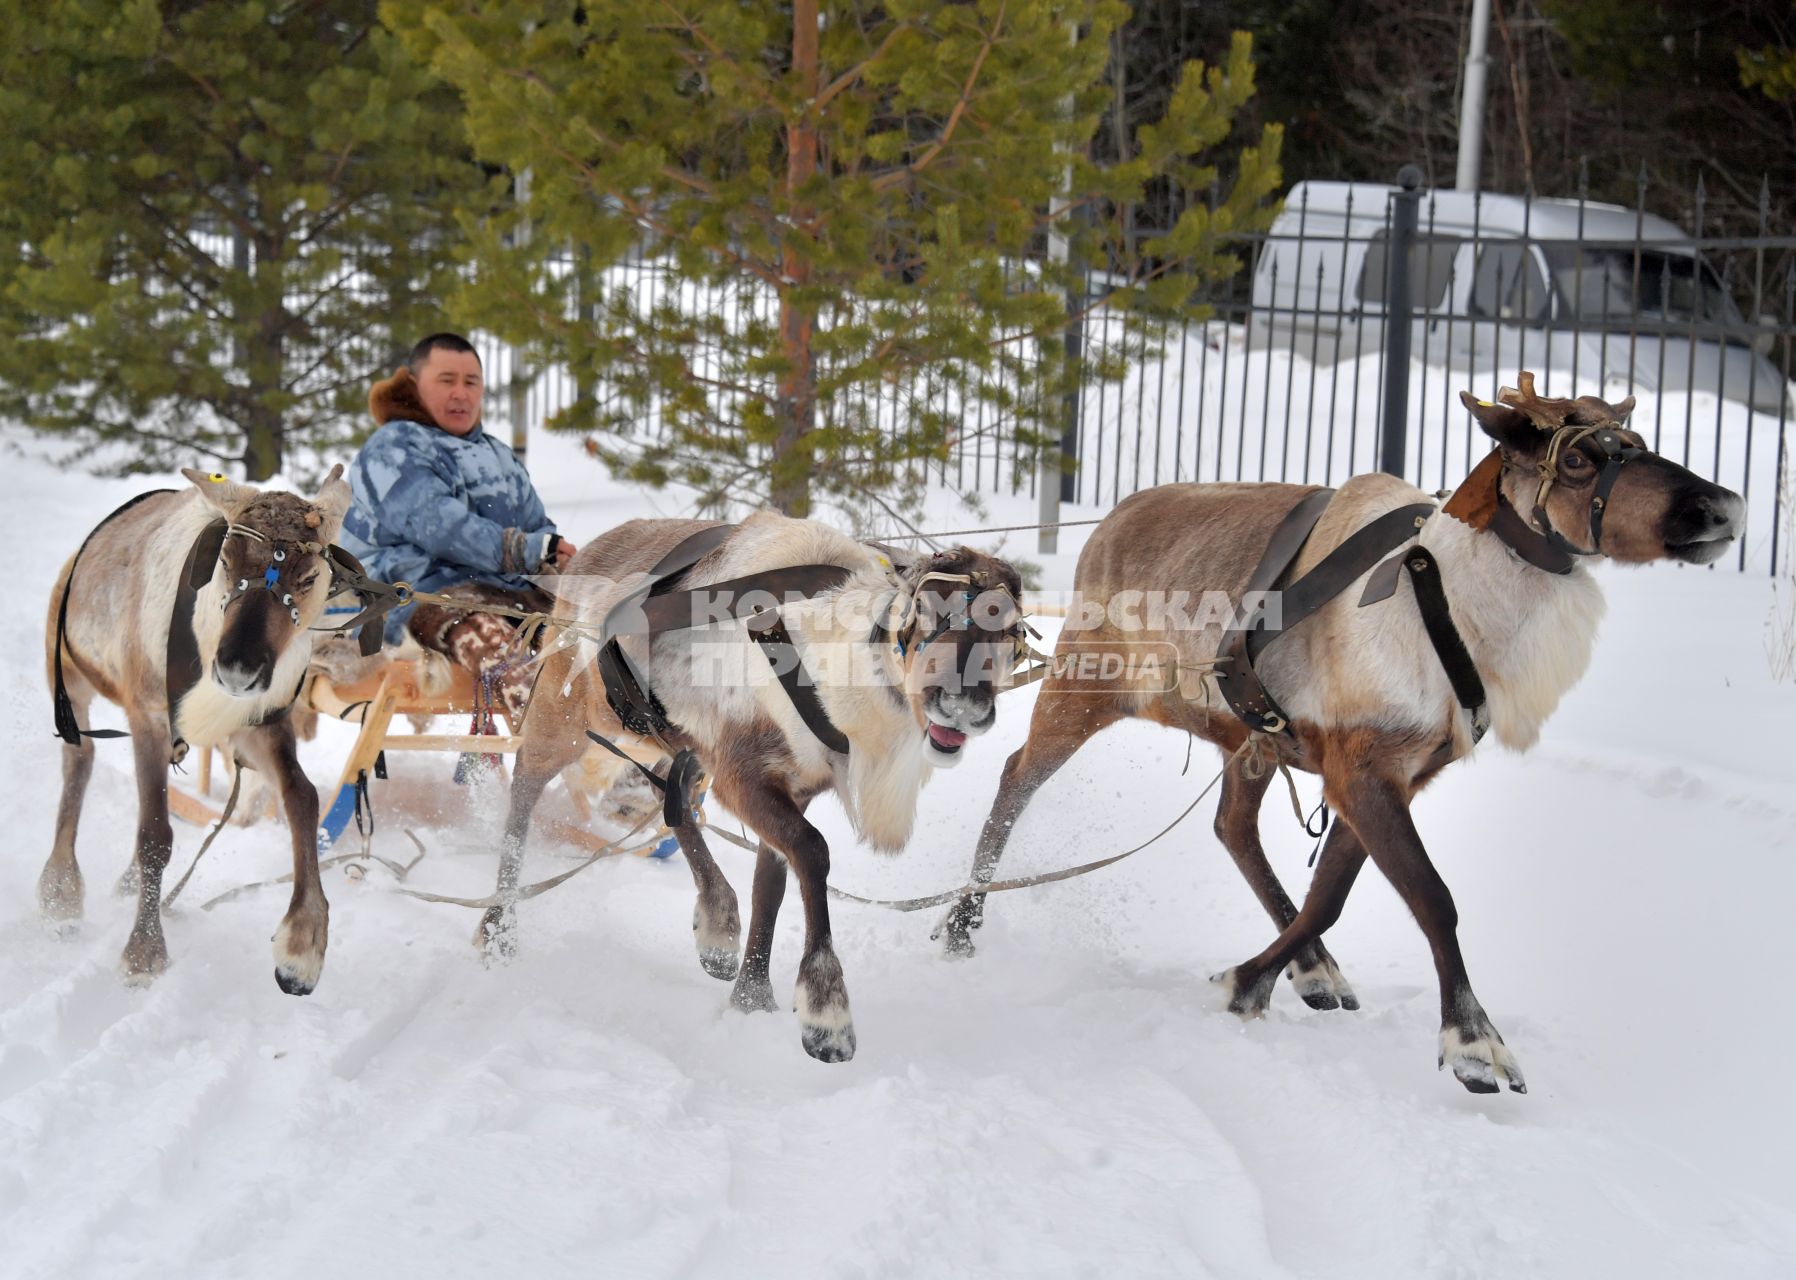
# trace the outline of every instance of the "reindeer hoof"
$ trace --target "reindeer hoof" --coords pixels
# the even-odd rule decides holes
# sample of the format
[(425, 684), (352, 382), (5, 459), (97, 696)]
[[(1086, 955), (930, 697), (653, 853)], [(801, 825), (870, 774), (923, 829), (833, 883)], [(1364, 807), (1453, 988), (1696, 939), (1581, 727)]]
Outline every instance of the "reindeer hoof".
[(487, 965), (508, 962), (516, 958), (518, 943), (517, 937), (518, 931), (515, 907), (495, 907), (487, 908), (477, 928), (472, 941)]
[(1312, 1009), (1323, 1010), (1344, 1009), (1352, 1012), (1360, 1007), (1357, 997), (1332, 958), (1324, 956), (1319, 963), (1309, 967), (1302, 967), (1294, 962), (1287, 971), (1294, 988), (1301, 999)]
[(950, 959), (970, 959), (976, 954), (976, 947), (971, 938), (972, 931), (981, 927), (983, 920), (983, 901), (968, 898), (959, 900), (954, 904), (931, 935), (932, 940), (942, 941), (944, 957)]
[(1223, 987), (1229, 996), (1227, 1009), (1244, 1020), (1262, 1018), (1266, 1012), (1277, 976), (1275, 970), (1250, 979), (1240, 965), (1211, 976), (1210, 981)]
[(1451, 1025), (1442, 1026), (1438, 1067), (1451, 1067), (1455, 1076), (1464, 1087), (1473, 1093), (1486, 1094), (1498, 1093), (1504, 1081), (1513, 1092), (1527, 1094), (1527, 1088), (1517, 1060), (1487, 1020), (1480, 1029), (1468, 1032)]
[(745, 1013), (764, 1012), (777, 1012), (778, 1004), (769, 980), (765, 975), (750, 977), (745, 969), (738, 977), (730, 997), (730, 1007)]
[(147, 987), (167, 969), (169, 960), (165, 942), (160, 934), (147, 938), (134, 933), (128, 942), (121, 959), (121, 974), (126, 984), (135, 987)]
[(740, 966), (740, 922), (735, 900), (732, 894), (718, 909), (707, 914), (703, 900), (694, 909), (693, 929), (700, 963), (704, 971), (714, 978), (727, 981), (736, 977)]
[(699, 948), (699, 961), (704, 972), (716, 979), (726, 981), (734, 979), (739, 971), (739, 955), (736, 951), (717, 948)]
[(836, 1063), (852, 1060), (856, 1049), (856, 1038), (851, 1023), (840, 1027), (805, 1026), (802, 1031), (802, 1040), (806, 1053), (823, 1063)]
[(795, 1001), (805, 1051), (822, 1062), (842, 1062), (853, 1058), (856, 1045), (851, 1013), (840, 963), (832, 949), (818, 949), (801, 963)]
[(328, 926), (327, 917), (321, 914), (317, 917), (289, 915), (283, 919), (272, 939), (276, 984), (286, 994), (299, 996), (308, 995), (315, 989), (320, 979), (326, 951)]
[(41, 913), (46, 919), (59, 925), (69, 925), (80, 920), (84, 912), (84, 883), (79, 868), (71, 867), (64, 871), (54, 871), (47, 865), (38, 882), (38, 899)]

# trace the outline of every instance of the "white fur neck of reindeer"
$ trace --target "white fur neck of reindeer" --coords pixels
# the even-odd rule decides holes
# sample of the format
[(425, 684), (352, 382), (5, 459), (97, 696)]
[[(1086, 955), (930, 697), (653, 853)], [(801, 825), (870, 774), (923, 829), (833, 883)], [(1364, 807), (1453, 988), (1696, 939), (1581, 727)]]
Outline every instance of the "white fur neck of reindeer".
[[(848, 680), (820, 679), (819, 692), (827, 715), (854, 747), (846, 758), (825, 751), (798, 719), (776, 683), (764, 705), (773, 711), (795, 753), (813, 757), (830, 770), (840, 800), (859, 836), (878, 851), (895, 853), (906, 845), (914, 827), (918, 796), (931, 772), (923, 733), (904, 690), (904, 662), (889, 643), (875, 643), (848, 611), (835, 607), (844, 594), (860, 590), (869, 601), (880, 601), (891, 587), (886, 570), (872, 566), (856, 573), (838, 590), (786, 611), (788, 625), (802, 653), (814, 655), (823, 645), (848, 658)], [(805, 660), (815, 673), (831, 668), (809, 656)]]
[(1430, 520), (1420, 539), (1436, 556), (1454, 620), (1485, 683), (1493, 732), (1505, 746), (1521, 751), (1535, 744), (1545, 721), (1587, 669), (1605, 605), (1600, 586), (1581, 564), (1563, 576), (1544, 572), (1522, 561), (1496, 536), (1443, 513)]

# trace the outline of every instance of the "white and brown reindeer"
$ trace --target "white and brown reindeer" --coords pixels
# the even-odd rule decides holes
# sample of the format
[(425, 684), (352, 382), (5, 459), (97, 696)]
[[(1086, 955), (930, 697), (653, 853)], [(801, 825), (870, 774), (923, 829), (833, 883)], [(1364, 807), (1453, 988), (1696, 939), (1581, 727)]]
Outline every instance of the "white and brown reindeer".
[[(333, 575), (323, 552), (335, 538), (352, 495), (338, 465), (312, 500), (184, 469), (192, 489), (149, 494), (106, 520), (62, 570), (50, 603), (46, 652), (52, 686), (67, 690), (58, 700), (64, 776), (53, 849), (38, 882), (40, 908), (51, 920), (77, 920), (83, 912), (83, 879), (75, 855), (76, 829), (94, 762), (95, 746), (81, 727), (96, 695), (123, 707), (134, 758), (140, 808), (133, 868), (139, 910), (121, 962), (127, 981), (146, 983), (167, 968), (168, 956), (161, 916), (161, 879), (172, 852), (167, 773), (186, 745), (220, 747), (275, 781), (291, 832), (295, 871), (293, 899), (273, 938), (276, 983), (289, 994), (308, 994), (320, 979), (327, 942), (328, 912), (317, 865), (318, 794), (298, 765), (290, 707), (312, 656), (312, 626), (324, 613)], [(170, 652), (192, 671), (170, 689)]]
[[(1194, 675), (1224, 647), (1224, 625), (1120, 630), (1112, 617), (1061, 640), (1121, 648), (1173, 644), (1189, 674), (1178, 691), (1049, 675), (1035, 706), (1026, 744), (1009, 759), (975, 856), (973, 883), (989, 883), (1015, 820), (1038, 788), (1094, 734), (1123, 718), (1138, 717), (1192, 733), (1230, 752), (1214, 829), (1281, 933), (1263, 952), (1216, 976), (1240, 1017), (1263, 1015), (1280, 971), (1288, 971), (1303, 1000), (1316, 1009), (1359, 1006), (1322, 942), (1368, 855), (1400, 894), (1428, 939), (1437, 968), (1442, 1020), (1439, 1061), (1474, 1092), (1525, 1091), (1524, 1075), (1472, 991), (1458, 945), (1456, 907), (1410, 819), (1412, 797), (1444, 766), (1470, 752), (1487, 722), (1504, 746), (1525, 750), (1588, 664), (1604, 601), (1585, 561), (1710, 563), (1722, 555), (1742, 524), (1742, 499), (1656, 454), (1623, 425), (1635, 402), (1541, 398), (1526, 373), (1494, 403), (1461, 398), (1496, 446), (1437, 513), (1420, 515), (1395, 593), (1362, 607), (1364, 573), (1257, 658), (1257, 676), (1289, 725), (1261, 739), (1286, 764), (1318, 774), (1336, 816), (1301, 911), (1294, 906), (1268, 864), (1257, 833), (1258, 812), (1273, 771), (1240, 750), (1251, 730), (1222, 699), (1215, 676)], [(1142, 491), (1121, 503), (1097, 528), (1078, 561), (1075, 587), (1092, 612), (1125, 591), (1221, 592), (1239, 602), (1281, 523), (1316, 489), (1284, 484), (1177, 484)], [(1372, 473), (1347, 480), (1326, 507), (1285, 580), (1296, 580), (1371, 521), (1426, 497), (1396, 477)], [(1486, 700), (1478, 714), (1467, 707), (1426, 627), (1418, 588), (1424, 571), (1443, 585), (1448, 611)], [(970, 955), (985, 895), (968, 895), (952, 908), (944, 925), (948, 954)]]
[[(701, 965), (713, 977), (736, 980), (730, 1002), (744, 1012), (776, 1008), (768, 964), (774, 927), (790, 868), (803, 901), (807, 933), (795, 990), (803, 1047), (822, 1062), (847, 1061), (857, 1046), (841, 965), (833, 949), (827, 899), (830, 848), (805, 811), (815, 797), (833, 789), (860, 837), (881, 852), (897, 852), (911, 838), (920, 790), (932, 769), (955, 764), (967, 739), (993, 727), (996, 695), (1014, 663), (1020, 623), (1017, 573), (1002, 562), (961, 546), (896, 567), (884, 554), (820, 523), (760, 512), (727, 533), (713, 522), (669, 519), (630, 521), (585, 546), (559, 580), (564, 607), (579, 583), (599, 584), (580, 605), (587, 619), (602, 618), (658, 564), (705, 530), (717, 530), (721, 543), (689, 567), (681, 591), (725, 584), (795, 566), (839, 566), (835, 581), (806, 600), (775, 609), (810, 674), (826, 723), (814, 725), (777, 680), (745, 621), (624, 636), (620, 643), (665, 711), (667, 747), (693, 751), (710, 781), (710, 794), (759, 836), (747, 954), (742, 954), (737, 897), (713, 861), (689, 812), (674, 828), (698, 888), (693, 927)], [(621, 729), (589, 647), (551, 650), (536, 680), (514, 776), (499, 876), (499, 897), (514, 894), (532, 812), (545, 785), (588, 750), (587, 730), (615, 738)], [(515, 901), (489, 908), (475, 940), (493, 956), (515, 949)], [(977, 594), (1005, 602), (988, 614), (954, 602)], [(818, 732), (836, 737), (845, 751), (826, 746)]]

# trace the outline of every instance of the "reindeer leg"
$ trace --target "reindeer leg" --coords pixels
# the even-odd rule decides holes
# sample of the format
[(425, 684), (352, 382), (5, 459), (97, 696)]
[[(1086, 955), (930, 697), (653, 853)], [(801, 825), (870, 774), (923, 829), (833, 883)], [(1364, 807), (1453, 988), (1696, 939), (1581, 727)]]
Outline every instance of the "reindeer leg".
[(1336, 922), (1367, 853), (1349, 824), (1337, 821), (1331, 828), (1320, 855), (1319, 862), (1303, 906), (1270, 946), (1253, 958), (1212, 977), (1212, 981), (1222, 984), (1229, 991), (1229, 1010), (1246, 1019), (1264, 1015), (1279, 974)]
[(139, 869), (138, 906), (134, 927), (120, 961), (125, 980), (132, 985), (146, 985), (167, 968), (168, 955), (163, 932), (160, 907), (162, 874), (170, 859), (173, 834), (169, 816), (167, 791), (170, 745), (166, 723), (161, 719), (128, 714), (139, 797), (139, 815), (135, 861)]
[(763, 840), (759, 845), (753, 883), (751, 916), (746, 951), (731, 996), (731, 1005), (744, 1012), (773, 1011), (778, 1008), (770, 980), (771, 945), (778, 914), (786, 890), (787, 864), (783, 857)]
[[(856, 1041), (842, 968), (833, 949), (827, 899), (829, 852), (825, 839), (788, 795), (764, 783), (725, 787), (719, 779), (720, 799), (775, 849), (782, 850), (798, 882), (806, 920), (805, 950), (799, 968), (795, 1005), (800, 1020), (803, 1045), (807, 1053), (823, 1062), (849, 1061), (855, 1053)], [(762, 914), (757, 900), (755, 917), (758, 922)], [(757, 866), (757, 888), (763, 879)], [(771, 933), (771, 911), (765, 925)]]
[[(1014, 825), (1037, 790), (1097, 732), (1123, 718), (1123, 712), (1103, 692), (1074, 690), (1069, 682), (1049, 675), (1034, 709), (1026, 743), (1006, 761), (998, 792), (980, 835), (970, 876), (970, 882), (984, 884), (992, 880)], [(944, 939), (944, 953), (951, 958), (967, 958), (976, 953), (970, 932), (982, 926), (986, 894), (976, 892), (959, 899), (931, 937)]]
[(707, 974), (722, 981), (737, 977), (739, 965), (741, 925), (736, 894), (716, 864), (697, 826), (689, 815), (674, 831), (691, 871), (698, 894), (694, 909), (693, 928), (701, 966)]
[[(1265, 910), (1281, 930), (1291, 925), (1298, 913), (1266, 858), (1259, 832), (1258, 812), (1275, 770), (1266, 766), (1255, 778), (1247, 775), (1245, 757), (1233, 755), (1226, 766), (1214, 827), (1217, 836)], [(1357, 997), (1318, 937), (1304, 944), (1295, 954), (1287, 972), (1300, 997), (1313, 1009), (1359, 1009)]]
[[(37, 888), (40, 910), (48, 920), (70, 924), (81, 919), (84, 905), (84, 882), (75, 854), (77, 826), (94, 765), (95, 751), (91, 741), (83, 737), (78, 745), (63, 745), (63, 782), (52, 851), (40, 875)], [(88, 699), (71, 688), (71, 696), (79, 724), (88, 722)]]
[(502, 839), (496, 891), (505, 901), (486, 909), (475, 933), (474, 943), (488, 962), (514, 959), (517, 948), (516, 894), (530, 826), (535, 807), (548, 783), (582, 756), (586, 747), (582, 702), (578, 694), (581, 682), (575, 681), (575, 696), (558, 696), (567, 661), (562, 654), (541, 671), (529, 715), (525, 717), (522, 745), (517, 755), (511, 787), (506, 828)]
[(1430, 943), (1439, 979), (1442, 1016), (1439, 1065), (1451, 1067), (1459, 1081), (1471, 1092), (1495, 1093), (1505, 1080), (1512, 1091), (1526, 1093), (1525, 1081), (1517, 1063), (1471, 990), (1457, 939), (1457, 911), (1450, 892), (1431, 862), (1409, 814), (1409, 790), (1387, 778), (1365, 778), (1343, 796), (1342, 815), (1355, 827), (1375, 863), (1404, 900)]
[(316, 789), (298, 763), (294, 728), (288, 716), (238, 735), (235, 743), (262, 778), (273, 781), (290, 829), (294, 867), (294, 888), (289, 907), (272, 938), (276, 984), (289, 995), (310, 995), (320, 979), (327, 947), (329, 907), (321, 883), (317, 854), (319, 805)]

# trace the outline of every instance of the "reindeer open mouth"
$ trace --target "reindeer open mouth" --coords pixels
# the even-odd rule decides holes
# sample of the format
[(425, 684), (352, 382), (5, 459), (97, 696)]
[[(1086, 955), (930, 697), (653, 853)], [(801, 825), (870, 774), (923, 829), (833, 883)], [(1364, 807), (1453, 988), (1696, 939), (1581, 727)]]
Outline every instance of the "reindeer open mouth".
[(954, 691), (946, 689), (931, 690), (924, 707), (925, 729), (929, 762), (936, 767), (947, 767), (956, 763), (968, 739), (988, 731), (995, 723), (995, 705), (990, 694), (972, 690)]
[(965, 732), (931, 720), (928, 725), (927, 735), (933, 747), (944, 754), (952, 755), (958, 753), (966, 741), (968, 736)]

